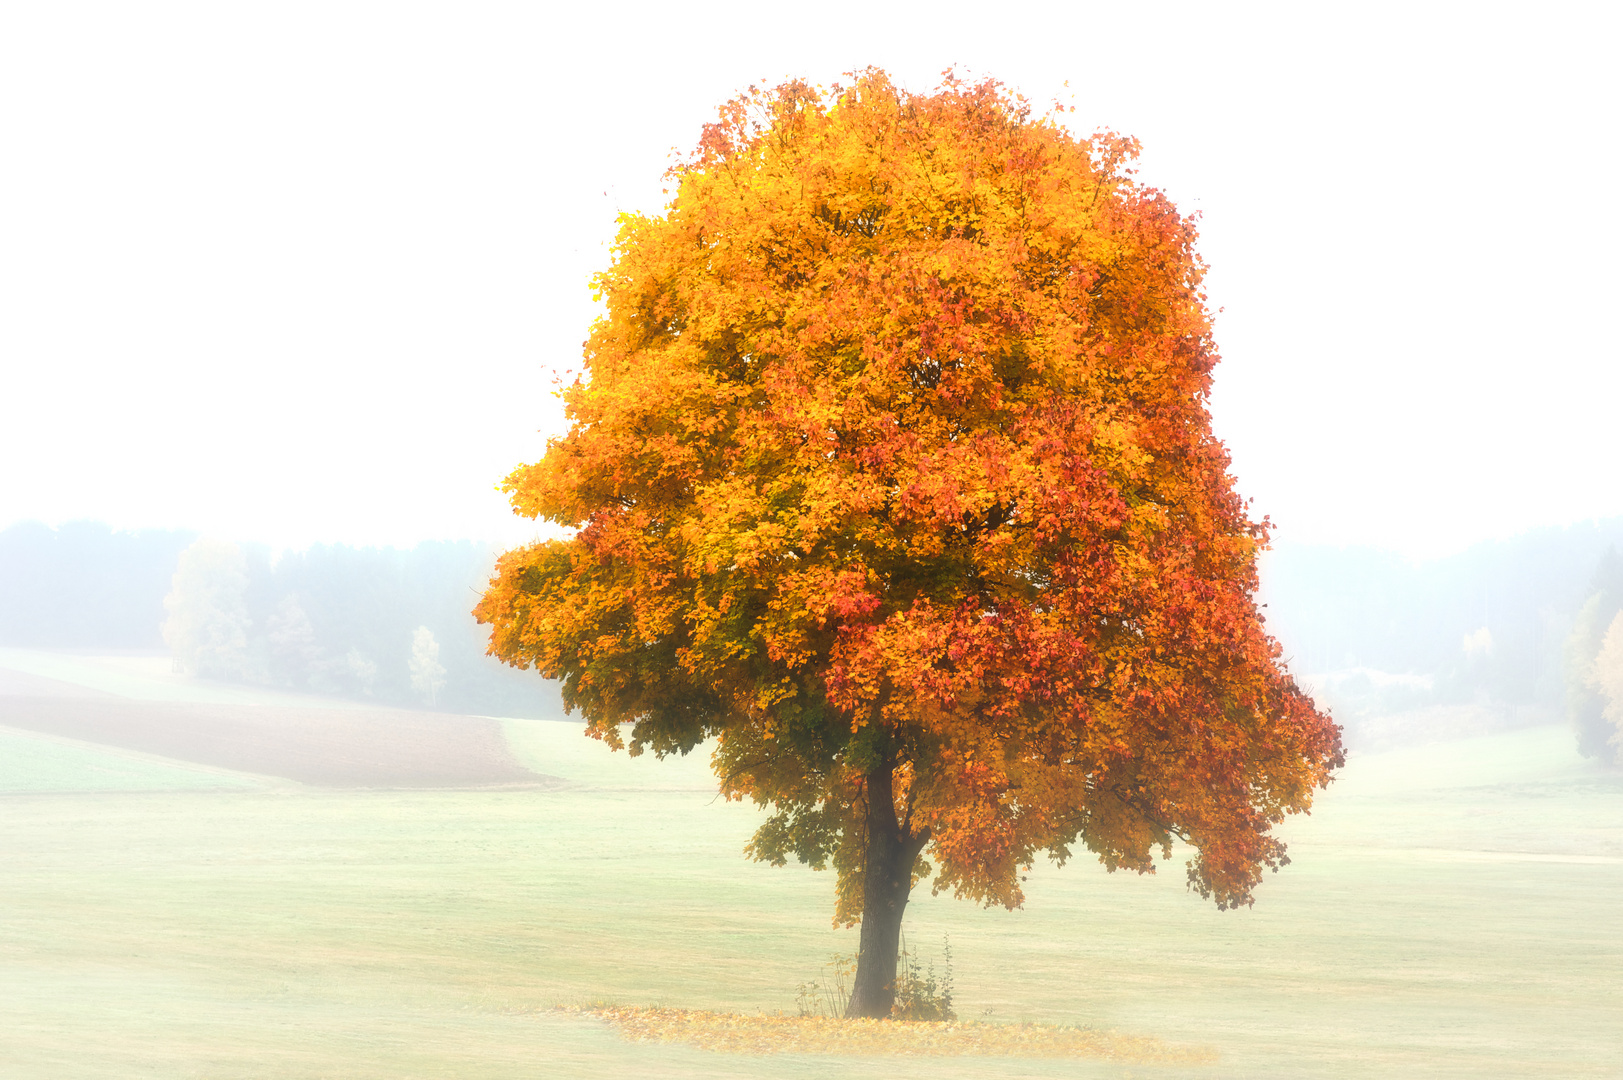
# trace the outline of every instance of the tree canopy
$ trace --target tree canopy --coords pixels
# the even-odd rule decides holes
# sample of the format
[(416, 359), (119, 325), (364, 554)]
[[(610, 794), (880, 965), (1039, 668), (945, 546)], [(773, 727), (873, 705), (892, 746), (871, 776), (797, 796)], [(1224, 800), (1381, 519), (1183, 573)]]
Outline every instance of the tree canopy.
[(722, 793), (772, 809), (749, 848), (757, 858), (837, 869), (837, 921), (863, 924), (853, 1014), (884, 1015), (894, 974), (894, 927), (917, 880), (987, 904), (1021, 904), (1020, 872), (1044, 852), (1062, 863), (1080, 846), (1112, 869), (1150, 871), (1176, 840), (1191, 844), (1190, 885), (1223, 908), (1248, 903), (1263, 871), (1287, 861), (1271, 826), (1308, 805), (1342, 760), (1339, 731), (1289, 676), (1253, 600), (1268, 523), (1250, 520), (1206, 411), (1215, 352), (1193, 222), (1132, 173), (1136, 142), (1107, 133), (1082, 140), (996, 83), (947, 80), (932, 94), (910, 94), (874, 70), (828, 92), (795, 81), (732, 100), (671, 177), (675, 193), (661, 216), (624, 215), (610, 265), (594, 282), (606, 310), (585, 342), (585, 375), (564, 392), (571, 429), (505, 481), (516, 512), (574, 528), (573, 536), (507, 552), (477, 610), (497, 656), (556, 678), (593, 735), (634, 752), (685, 753), (711, 738)]

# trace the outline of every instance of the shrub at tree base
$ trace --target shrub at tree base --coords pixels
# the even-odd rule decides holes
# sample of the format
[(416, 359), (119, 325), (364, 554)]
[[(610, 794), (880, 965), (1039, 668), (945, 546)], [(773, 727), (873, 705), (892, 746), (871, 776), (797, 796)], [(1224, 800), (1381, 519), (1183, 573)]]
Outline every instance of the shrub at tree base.
[(921, 960), (916, 952), (906, 949), (905, 939), (898, 958), (891, 1018), (906, 1021), (926, 1021), (949, 1022), (958, 1019), (953, 1007), (953, 983), (950, 943), (944, 942), (943, 970), (938, 977), (933, 960), (926, 962)]
[[(896, 962), (897, 972), (889, 1018), (906, 1021), (953, 1021), (958, 1018), (953, 1008), (953, 980), (950, 942), (943, 941), (943, 972), (938, 977), (933, 960), (922, 961), (917, 953), (906, 948), (905, 937)], [(849, 1001), (848, 979), (856, 972), (857, 958), (835, 954), (824, 967), (821, 977), (797, 986), (797, 1014), (802, 1017), (837, 1017), (845, 1015)]]
[(508, 552), (477, 610), (497, 656), (556, 678), (593, 735), (634, 752), (685, 753), (711, 738), (722, 793), (773, 808), (749, 848), (757, 858), (837, 869), (837, 922), (862, 925), (850, 1015), (889, 1016), (901, 919), (912, 885), (934, 872), (934, 888), (990, 904), (1019, 906), (1021, 873), (1042, 851), (1063, 862), (1080, 844), (1109, 867), (1148, 872), (1177, 839), (1191, 844), (1190, 885), (1223, 907), (1249, 903), (1262, 872), (1287, 860), (1270, 826), (1302, 810), (1342, 760), (1338, 730), (1288, 676), (1255, 608), (1255, 558), (1267, 535), (1236, 493), (1206, 408), (1215, 361), (1192, 225), (1158, 192), (1133, 181), (1134, 142), (1107, 134), (1080, 141), (991, 82), (911, 95), (873, 71), (826, 95), (797, 82), (732, 101), (705, 133), (663, 217), (625, 216), (610, 267), (595, 280), (606, 309), (585, 346), (586, 375), (565, 392), (572, 429), (505, 482), (517, 512), (577, 529), (572, 537)]

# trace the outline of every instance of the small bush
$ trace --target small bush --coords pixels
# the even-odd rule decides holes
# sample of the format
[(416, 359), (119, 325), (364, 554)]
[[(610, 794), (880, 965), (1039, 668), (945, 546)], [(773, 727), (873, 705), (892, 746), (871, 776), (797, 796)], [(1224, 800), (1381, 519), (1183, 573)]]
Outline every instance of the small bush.
[[(957, 1019), (952, 1006), (952, 977), (950, 941), (943, 937), (943, 974), (937, 976), (933, 960), (921, 961), (918, 952), (908, 949), (904, 934), (898, 951), (894, 1001), (890, 1019), (905, 1021), (949, 1022)], [(855, 974), (857, 957), (833, 953), (818, 978), (798, 985), (796, 999), (798, 1015), (803, 1018), (822, 1017), (843, 1018), (849, 1001), (849, 980)]]
[(906, 1021), (949, 1022), (957, 1018), (952, 1006), (952, 977), (950, 941), (943, 936), (943, 973), (937, 977), (932, 960), (922, 965), (917, 952), (908, 950), (904, 935), (899, 953), (894, 1001), (891, 1014), (892, 1019)]
[(848, 980), (856, 971), (856, 957), (833, 953), (818, 979), (800, 984), (797, 988), (796, 1002), (799, 1016), (839, 1018), (844, 1016), (849, 998)]

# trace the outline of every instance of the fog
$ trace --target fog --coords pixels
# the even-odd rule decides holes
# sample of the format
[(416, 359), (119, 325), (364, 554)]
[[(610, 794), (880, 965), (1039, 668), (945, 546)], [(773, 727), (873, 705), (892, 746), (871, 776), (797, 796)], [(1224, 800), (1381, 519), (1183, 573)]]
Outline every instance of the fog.
[[(661, 210), (664, 172), (732, 94), (800, 76), (825, 85), (870, 64), (923, 91), (946, 69), (1000, 79), (1084, 134), (1106, 127), (1141, 140), (1140, 176), (1198, 219), (1221, 360), (1210, 405), (1240, 490), (1273, 529), (1258, 599), (1292, 673), (1342, 725), (1350, 762), (1308, 818), (1285, 823), (1296, 865), (1264, 883), (1256, 911), (1216, 914), (1183, 892), (1182, 851), (1158, 878), (1036, 866), (1023, 912), (983, 911), (915, 888), (909, 933), (953, 936), (963, 1016), (1152, 1033), (1218, 1061), (1178, 1076), (1415, 1074), (1589, 1076), (1623, 1056), (1611, 1005), (1623, 869), (1623, 491), (1617, 435), (1623, 359), (1610, 319), (1619, 291), (1620, 13), (1607, 5), (907, 5), (839, 2), (810, 8), (752, 5), (12, 4), (0, 11), (0, 799), (0, 1031), (0, 1072), (10, 1075), (491, 1076), (822, 1075), (827, 1065), (631, 1043), (555, 1007), (608, 999), (771, 1014), (828, 954), (854, 952), (850, 931), (828, 931), (829, 877), (740, 859), (755, 810), (718, 800), (705, 760), (629, 761), (581, 738), (554, 684), (491, 660), (471, 611), (500, 551), (548, 532), (512, 514), (496, 486), (564, 429), (555, 387), (574, 377), (619, 214)], [(1125, 1065), (1024, 1062), (1031, 1075), (1121, 1075)], [(882, 1061), (849, 1058), (846, 1075), (890, 1075)], [(939, 1076), (980, 1075), (943, 1057)]]
[[(326, 545), (283, 551), (181, 531), (127, 532), (89, 523), (0, 530), (0, 906), (1, 1071), (18, 1076), (180, 1074), (205, 1062), (216, 1076), (435, 1075), (580, 1077), (814, 1077), (834, 1064), (855, 1076), (885, 1077), (889, 1059), (856, 1052), (762, 1056), (625, 1040), (579, 1005), (602, 1000), (792, 1018), (806, 981), (856, 949), (855, 931), (829, 929), (832, 875), (747, 862), (740, 853), (760, 818), (752, 807), (718, 801), (706, 754), (661, 761), (610, 753), (563, 718), (555, 686), (491, 661), (468, 613), (493, 551), (476, 543), (426, 542), (407, 549)], [(1623, 857), (1616, 736), (1623, 697), (1623, 517), (1485, 542), (1441, 559), (1413, 560), (1376, 548), (1281, 545), (1266, 556), (1263, 603), (1292, 669), (1342, 725), (1352, 755), (1307, 818), (1283, 823), (1293, 865), (1262, 883), (1255, 911), (1219, 913), (1184, 891), (1178, 860), (1153, 877), (1105, 873), (1087, 857), (1029, 869), (1026, 907), (1011, 914), (914, 889), (907, 934), (939, 966), (950, 943), (958, 1017), (1087, 1033), (1109, 1023), (1112, 1062), (1023, 1059), (1023, 1076), (1121, 1075), (1141, 1060), (1169, 1076), (1364, 1076), (1376, 1055), (1408, 1074), (1579, 1076), (1623, 1053), (1611, 1015)], [(982, 1058), (940, 1058), (941, 1077), (985, 1076)]]
[[(406, 549), (326, 545), (283, 551), (176, 530), (116, 531), (103, 524), (78, 521), (57, 529), (29, 522), (0, 531), (0, 647), (163, 657), (176, 675), (325, 699), (486, 715), (550, 717), (563, 715), (556, 686), (485, 656), (487, 633), (471, 611), (492, 571), (497, 548), (470, 542), (428, 542)], [(1373, 547), (1281, 544), (1263, 556), (1260, 604), (1293, 674), (1337, 717), (1353, 750), (1377, 750), (1543, 725), (1567, 725), (1583, 754), (1612, 762), (1613, 698), (1623, 707), (1602, 655), (1611, 625), (1623, 609), (1622, 517), (1483, 542), (1449, 556), (1418, 560)]]
[[(0, 125), (10, 165), (0, 172), (1, 527), (55, 527), (64, 552), (87, 520), (159, 546), (125, 588), (106, 588), (134, 547), (52, 585), (120, 599), (86, 609), (18, 600), (0, 619), (36, 643), (162, 648), (156, 632), (178, 537), (206, 535), (239, 545), (264, 579), (281, 553), (458, 543), (488, 555), (539, 531), (510, 513), (495, 485), (562, 428), (554, 385), (575, 371), (617, 214), (662, 206), (662, 173), (726, 98), (748, 85), (801, 76), (826, 83), (870, 63), (923, 90), (947, 67), (1000, 78), (1038, 103), (1061, 101), (1074, 131), (1114, 128), (1143, 141), (1140, 175), (1198, 215), (1222, 351), (1211, 408), (1240, 488), (1272, 523), (1276, 550), (1264, 567), (1271, 622), (1300, 674), (1350, 717), (1396, 697), (1364, 686), (1434, 687), (1408, 706), (1461, 705), (1460, 642), (1479, 631), (1478, 663), (1519, 673), (1493, 692), (1494, 708), (1562, 710), (1559, 652), (1605, 543), (1527, 540), (1562, 535), (1604, 537), (1623, 507), (1614, 432), (1623, 363), (1604, 317), (1619, 287), (1617, 219), (1594, 201), (1618, 182), (1616, 13), (1592, 5), (1454, 9), (1071, 5), (988, 22), (975, 7), (833, 6), (814, 19), (729, 5), (552, 10), (496, 5), (456, 13), (362, 5), (285, 5), (258, 14), (165, 4), (52, 6), (0, 14)], [(403, 652), (332, 626), (312, 689), (336, 689), (343, 656)], [(269, 685), (269, 608), (244, 617), (260, 641), (255, 680)], [(275, 600), (322, 606), (309, 584), (285, 585)], [(469, 571), (460, 600), (434, 602), (465, 613), (479, 574)], [(466, 653), (477, 633), (435, 627)], [(400, 615), (397, 636), (427, 623)]]
[(1602, 719), (1604, 694), (1594, 681), (1603, 636), (1623, 605), (1623, 517), (1559, 528), (1538, 529), (1504, 540), (1482, 542), (1449, 556), (1417, 561), (1375, 548), (1282, 545), (1264, 556), (1264, 612), (1293, 672), (1344, 727), (1345, 742), (1356, 750), (1378, 750), (1549, 724), (1567, 725), (1582, 754), (1614, 762), (1616, 725)]
[(1288, 541), (1446, 554), (1481, 540), (1623, 513), (1610, 432), (1623, 369), (1605, 317), (1619, 284), (1617, 218), (1603, 207), (1618, 178), (1616, 11), (1598, 4), (1513, 7), (1069, 5), (990, 19), (974, 6), (824, 5), (816, 17), (750, 5), (478, 6), (474, 10), (290, 4), (252, 13), (195, 5), (12, 5), (0, 19), (0, 237), (0, 361), (5, 367), (0, 523), (97, 519), (121, 528), (183, 527), (280, 547), (529, 537), (492, 487), (559, 427), (550, 373), (572, 369), (593, 310), (587, 288), (620, 211), (658, 209), (663, 170), (722, 101), (748, 84), (800, 75), (824, 82), (871, 63), (924, 90), (947, 65), (1000, 78), (1038, 102), (1065, 100), (1075, 131), (1112, 127), (1144, 142), (1141, 175), (1200, 218), (1222, 351), (1213, 409), (1242, 486)]

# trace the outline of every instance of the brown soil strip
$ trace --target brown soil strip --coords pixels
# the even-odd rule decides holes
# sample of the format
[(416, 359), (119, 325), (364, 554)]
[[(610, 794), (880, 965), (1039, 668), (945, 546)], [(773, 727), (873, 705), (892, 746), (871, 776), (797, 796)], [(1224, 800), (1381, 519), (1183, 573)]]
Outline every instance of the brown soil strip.
[(967, 1056), (1105, 1059), (1132, 1063), (1207, 1064), (1216, 1061), (1216, 1053), (1208, 1049), (1174, 1046), (1153, 1038), (1092, 1029), (1038, 1024), (950, 1023), (853, 1020), (777, 1015), (728, 1014), (696, 1010), (597, 1006), (561, 1010), (599, 1017), (613, 1024), (628, 1041), (682, 1042), (712, 1051), (745, 1054), (797, 1053), (848, 1056)]
[[(15, 697), (83, 698), (116, 700), (116, 696), (105, 692), (68, 682), (35, 675), (0, 667), (0, 699)], [(0, 700), (0, 710), (4, 710), (6, 704)]]
[(312, 785), (334, 787), (428, 788), (555, 785), (562, 782), (527, 770), (513, 759), (499, 721), (487, 718), (391, 709), (249, 706), (127, 700), (106, 696), (0, 696), (0, 725), (125, 748), (222, 768), (285, 778)]

